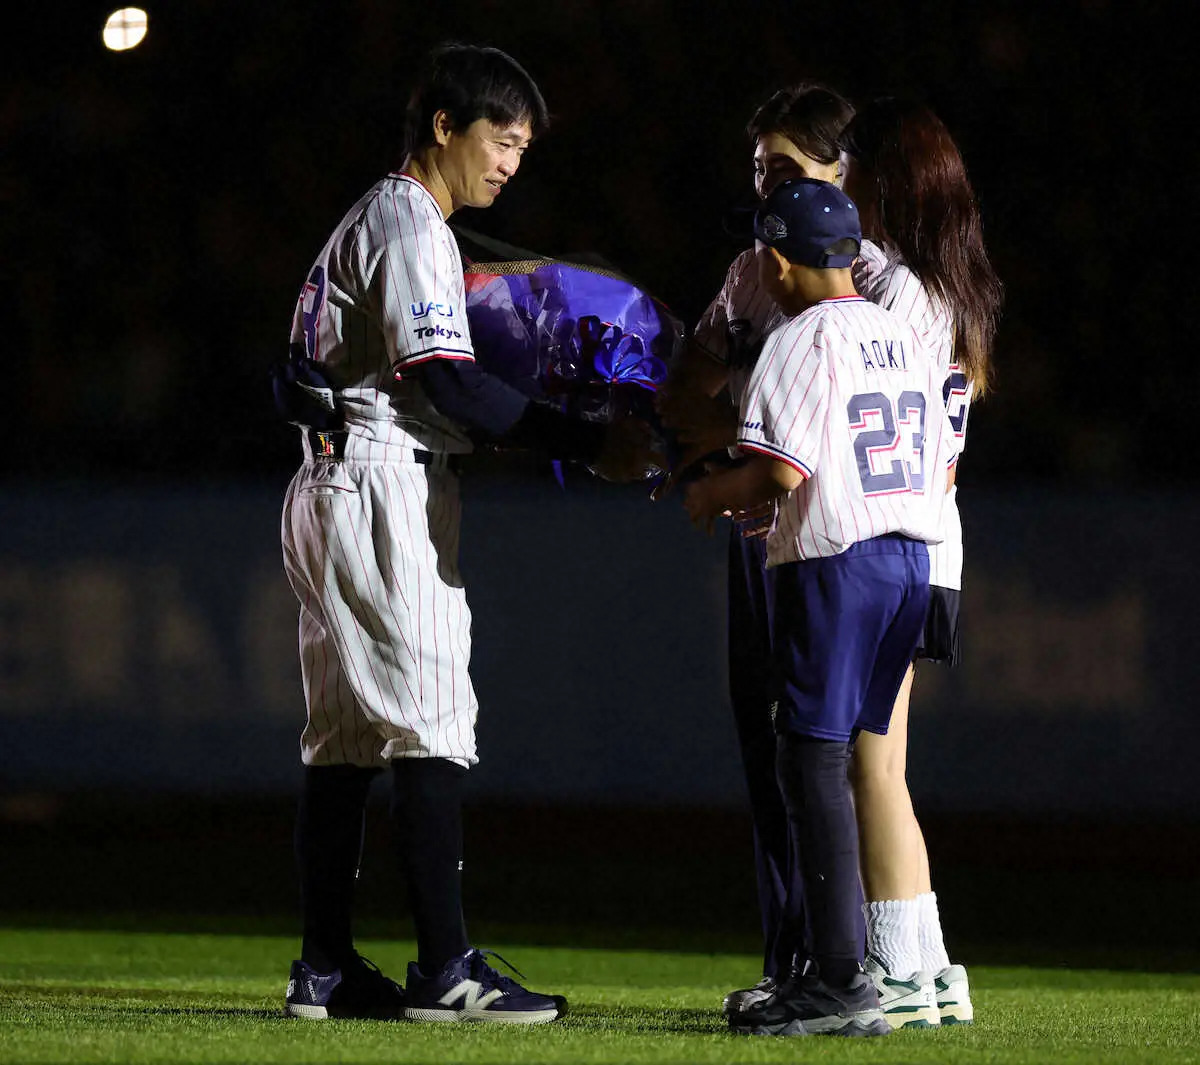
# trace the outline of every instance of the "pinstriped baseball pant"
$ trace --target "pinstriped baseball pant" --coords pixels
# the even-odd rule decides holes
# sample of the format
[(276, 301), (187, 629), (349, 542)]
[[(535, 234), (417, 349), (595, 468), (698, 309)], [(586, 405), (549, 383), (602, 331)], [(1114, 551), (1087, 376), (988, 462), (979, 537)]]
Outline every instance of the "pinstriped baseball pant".
[(299, 648), (308, 719), (300, 740), (305, 765), (381, 766), (400, 757), (436, 757), (469, 767), (477, 761), (475, 739), (477, 701), (469, 675), (471, 619), (458, 566), (460, 508), (458, 479), (438, 457), (431, 466), (412, 462), (306, 461), (293, 478), (285, 498), (281, 529), (285, 570), (300, 603)]

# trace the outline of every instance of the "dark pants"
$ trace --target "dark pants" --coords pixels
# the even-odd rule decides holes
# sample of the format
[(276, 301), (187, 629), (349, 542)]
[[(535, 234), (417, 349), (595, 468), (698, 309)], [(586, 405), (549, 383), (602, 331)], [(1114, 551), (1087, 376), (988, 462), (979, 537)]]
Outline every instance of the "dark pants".
[(728, 644), (730, 696), (740, 745), (753, 822), (756, 875), (764, 945), (763, 976), (786, 978), (795, 964), (802, 964), (807, 937), (803, 887), (783, 797), (777, 782), (774, 716), (781, 692), (771, 658), (768, 604), (773, 572), (765, 568), (764, 540), (743, 538), (735, 526), (730, 539), (728, 574)]

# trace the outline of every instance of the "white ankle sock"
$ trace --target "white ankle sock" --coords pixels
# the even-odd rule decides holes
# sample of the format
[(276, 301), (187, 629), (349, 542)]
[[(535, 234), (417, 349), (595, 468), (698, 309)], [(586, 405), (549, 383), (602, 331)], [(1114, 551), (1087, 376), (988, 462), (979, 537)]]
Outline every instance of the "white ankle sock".
[(916, 899), (888, 900), (865, 903), (863, 908), (866, 921), (866, 948), (884, 967), (889, 975), (902, 979), (910, 979), (921, 967), (921, 955), (919, 941), (919, 913)]
[(919, 919), (918, 933), (921, 968), (930, 972), (937, 973), (949, 966), (950, 962), (944, 943), (935, 893), (931, 891), (917, 896)]

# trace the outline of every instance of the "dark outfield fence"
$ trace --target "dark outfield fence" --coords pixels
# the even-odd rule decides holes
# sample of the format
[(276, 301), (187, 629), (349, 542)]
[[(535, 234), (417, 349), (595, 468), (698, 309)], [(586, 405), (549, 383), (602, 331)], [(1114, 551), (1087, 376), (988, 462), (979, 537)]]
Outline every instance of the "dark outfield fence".
[[(295, 649), (296, 608), (282, 573), (276, 532), (284, 482), (249, 487), (134, 490), (84, 484), (5, 492), (0, 542), (0, 791), (148, 790), (194, 794), (289, 793), (295, 788), (302, 709)], [(1183, 549), (1200, 516), (1196, 502), (1173, 496), (989, 494), (965, 485), (961, 497), (969, 552), (964, 603), (966, 662), (954, 672), (929, 667), (918, 676), (909, 779), (922, 807), (960, 812), (1199, 814), (1193, 759), (1200, 739), (1196, 605), (1200, 600), (1200, 574)], [(744, 797), (725, 691), (724, 648), (725, 528), (710, 540), (690, 528), (677, 501), (651, 506), (640, 489), (475, 476), (466, 480), (463, 566), (475, 619), (474, 675), (481, 702), (481, 763), (470, 779), (476, 796), (586, 804), (740, 807)]]

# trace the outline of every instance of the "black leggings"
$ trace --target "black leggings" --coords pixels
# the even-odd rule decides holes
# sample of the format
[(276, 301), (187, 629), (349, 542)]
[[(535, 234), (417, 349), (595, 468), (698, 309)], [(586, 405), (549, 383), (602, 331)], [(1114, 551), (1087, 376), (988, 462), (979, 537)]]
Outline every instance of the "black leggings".
[[(413, 758), (394, 760), (390, 814), (400, 861), (404, 873), (418, 941), (418, 965), (426, 975), (435, 975), (447, 961), (469, 948), (462, 913), (461, 867), (462, 861), (462, 783), (466, 769), (445, 759)], [(295, 851), (300, 877), (304, 924), (301, 960), (321, 973), (340, 968), (355, 957), (352, 926), (354, 890), (361, 860), (367, 798), (377, 769), (341, 765), (306, 767), (295, 826)]]
[(811, 936), (811, 951), (823, 980), (844, 986), (860, 968), (861, 952), (858, 834), (850, 786), (847, 775), (851, 746), (845, 741), (823, 740), (785, 732), (777, 737), (777, 774), (802, 875)]

